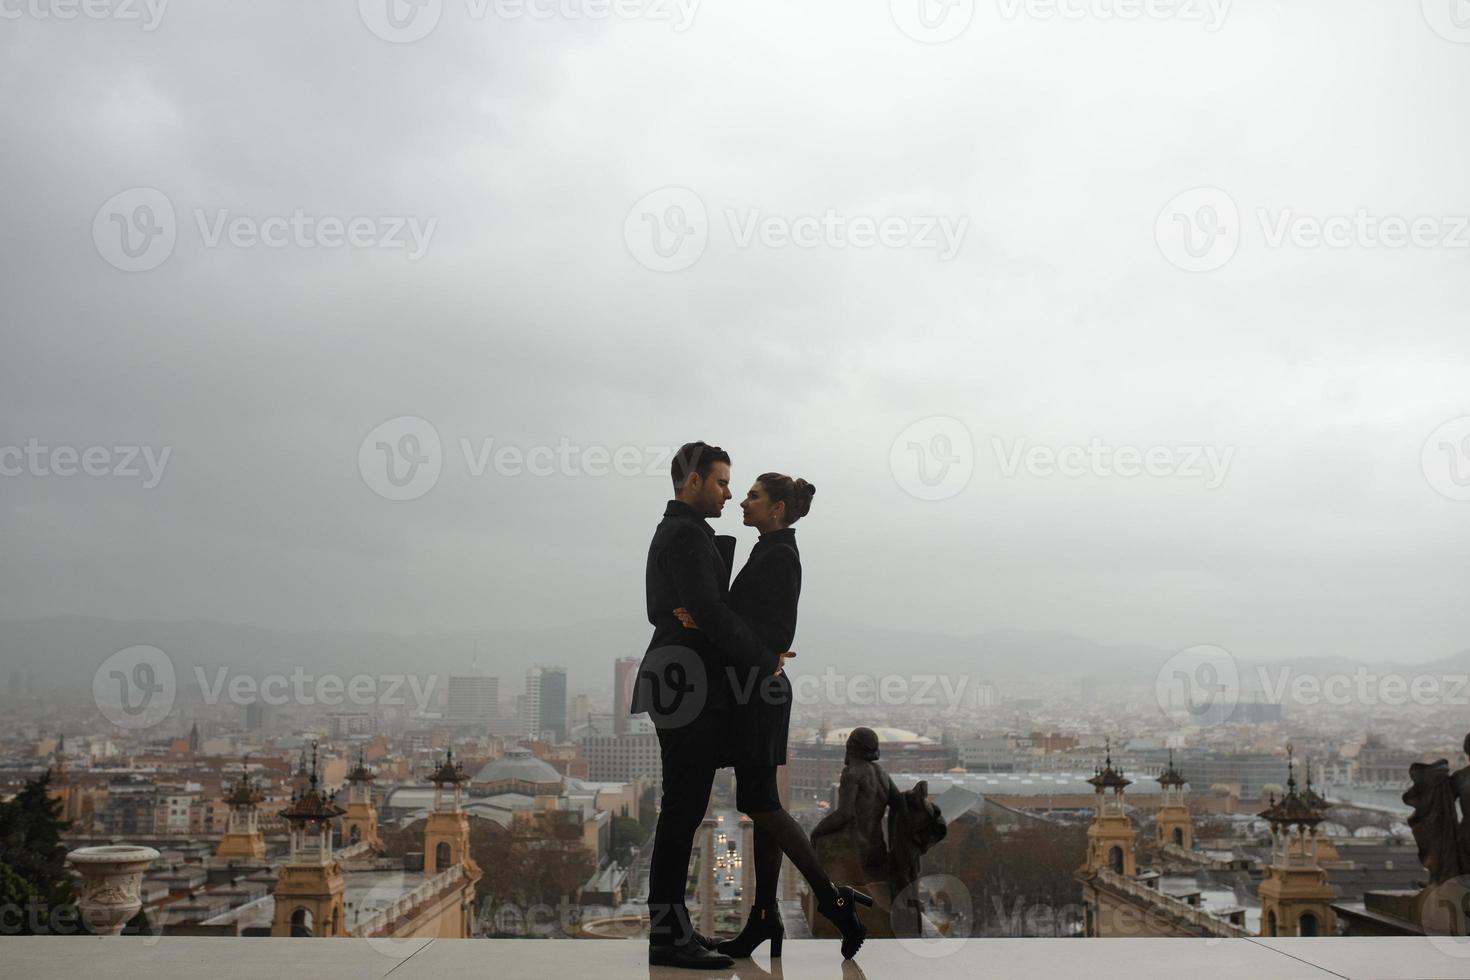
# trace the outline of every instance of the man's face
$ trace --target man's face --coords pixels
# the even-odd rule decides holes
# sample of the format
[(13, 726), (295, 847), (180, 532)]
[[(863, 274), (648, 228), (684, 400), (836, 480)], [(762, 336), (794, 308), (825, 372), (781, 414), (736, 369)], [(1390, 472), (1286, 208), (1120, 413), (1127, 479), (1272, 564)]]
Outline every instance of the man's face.
[(717, 462), (713, 464), (707, 476), (701, 479), (697, 474), (691, 475), (690, 481), (698, 481), (697, 487), (691, 487), (694, 491), (693, 498), (686, 501), (704, 518), (714, 518), (720, 516), (725, 502), (733, 497), (729, 488), (731, 475), (729, 464)]

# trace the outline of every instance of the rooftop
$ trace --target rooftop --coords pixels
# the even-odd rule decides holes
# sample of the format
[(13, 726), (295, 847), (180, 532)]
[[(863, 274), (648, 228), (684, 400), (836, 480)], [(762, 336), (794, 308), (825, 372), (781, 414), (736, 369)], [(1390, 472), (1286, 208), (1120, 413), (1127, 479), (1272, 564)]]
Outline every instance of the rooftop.
[[(789, 940), (777, 970), (764, 952), (752, 960), (739, 961), (735, 972), (706, 974), (752, 980), (816, 977), (854, 980), (923, 975), (927, 979), (1086, 976), (1097, 979), (1162, 980), (1221, 978), (1260, 980), (1358, 980), (1448, 980), (1468, 975), (1470, 940), (1343, 937), (1310, 939), (1066, 939), (870, 940), (852, 966), (842, 967), (836, 940)], [(3, 941), (7, 977), (19, 980), (89, 977), (105, 978), (146, 976), (153, 980), (194, 980), (204, 968), (213, 980), (256, 980), (277, 975), (330, 980), (439, 980), (445, 975), (529, 978), (595, 976), (602, 980), (687, 980), (691, 972), (648, 968), (644, 943), (630, 940), (430, 940), (10, 937)]]

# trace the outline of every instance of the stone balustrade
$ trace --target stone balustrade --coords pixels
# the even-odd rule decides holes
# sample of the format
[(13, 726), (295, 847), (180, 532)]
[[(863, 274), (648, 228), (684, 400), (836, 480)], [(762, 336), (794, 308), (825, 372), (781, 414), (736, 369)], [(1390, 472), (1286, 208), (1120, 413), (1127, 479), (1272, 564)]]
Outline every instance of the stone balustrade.
[(426, 902), (458, 885), (464, 876), (463, 866), (453, 865), (399, 898), (389, 905), (359, 919), (349, 930), (352, 935), (365, 938), (379, 935), (401, 920), (412, 917)]
[(1215, 936), (1231, 938), (1245, 938), (1251, 935), (1247, 930), (1218, 915), (1113, 871), (1105, 869), (1097, 872), (1097, 879), (1113, 889), (1143, 900), (1149, 904), (1193, 925), (1197, 926)]

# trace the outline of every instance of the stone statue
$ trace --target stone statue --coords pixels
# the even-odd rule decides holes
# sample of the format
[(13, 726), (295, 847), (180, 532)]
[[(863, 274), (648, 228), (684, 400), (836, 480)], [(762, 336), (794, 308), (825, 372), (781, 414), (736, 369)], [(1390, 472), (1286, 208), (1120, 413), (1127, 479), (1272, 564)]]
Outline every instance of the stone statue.
[[(1401, 797), (1414, 811), (1408, 821), (1418, 848), (1419, 858), (1429, 874), (1430, 886), (1438, 885), (1470, 873), (1470, 765), (1450, 773), (1447, 760), (1442, 759), (1432, 763), (1413, 763), (1410, 767), (1411, 788)], [(1470, 756), (1470, 735), (1466, 735), (1462, 748)]]
[(811, 838), (818, 857), (834, 883), (867, 889), (880, 901), (874, 911), (881, 911), (888, 922), (870, 923), (870, 935), (920, 935), (921, 924), (918, 902), (913, 886), (920, 876), (920, 858), (946, 834), (946, 824), (937, 806), (927, 798), (927, 785), (923, 780), (909, 791), (900, 791), (878, 763), (879, 745), (875, 731), (867, 727), (854, 728), (848, 739), (836, 806), (812, 831)]

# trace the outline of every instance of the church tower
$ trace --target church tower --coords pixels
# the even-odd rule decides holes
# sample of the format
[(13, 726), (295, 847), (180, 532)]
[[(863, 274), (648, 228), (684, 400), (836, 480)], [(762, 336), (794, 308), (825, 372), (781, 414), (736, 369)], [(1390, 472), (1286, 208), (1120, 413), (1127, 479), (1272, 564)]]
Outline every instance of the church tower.
[(377, 822), (377, 813), (372, 800), (372, 784), (375, 779), (374, 773), (366, 767), (361, 747), (357, 764), (346, 776), (349, 787), (348, 803), (343, 820), (342, 844), (347, 847), (365, 840), (375, 851), (384, 851), (384, 845), (378, 833)]
[(434, 807), (426, 821), (424, 852), (425, 872), (431, 875), (443, 871), (456, 864), (463, 866), (467, 874), (478, 880), (481, 872), (470, 855), (468, 817), (461, 808), (463, 788), (469, 777), (464, 773), (462, 765), (453, 761), (452, 749), (448, 749), (443, 762), (429, 778), (435, 787)]
[(1272, 842), (1271, 857), (1259, 889), (1261, 905), (1261, 936), (1278, 937), (1336, 935), (1336, 922), (1332, 904), (1336, 894), (1319, 862), (1317, 827), (1325, 817), (1326, 801), (1312, 790), (1309, 777), (1305, 792), (1298, 792), (1294, 774), (1293, 747), (1288, 743), (1288, 778), (1285, 796), (1278, 802), (1273, 793), (1268, 807), (1258, 815), (1270, 822)]
[(248, 755), (243, 759), (241, 775), (224, 799), (230, 810), (227, 827), (216, 850), (216, 857), (233, 862), (263, 862), (266, 855), (265, 841), (258, 825), (258, 804), (264, 799), (264, 793), (250, 777)]
[(71, 782), (65, 763), (65, 733), (59, 733), (50, 769), (51, 778), (48, 796), (61, 804), (60, 817), (65, 820), (75, 822), (83, 821), (84, 817), (83, 805), (84, 798), (80, 788)]
[(332, 823), (344, 813), (319, 786), (315, 748), (306, 791), (294, 797), (291, 805), (280, 814), (290, 826), (290, 856), (281, 868), (274, 894), (275, 909), (271, 932), (274, 937), (303, 936), (342, 937), (346, 935), (344, 902), (345, 886), (343, 872), (332, 851)]
[(1106, 759), (1104, 768), (1096, 770), (1094, 776), (1088, 780), (1096, 792), (1096, 811), (1087, 831), (1087, 855), (1083, 871), (1087, 876), (1106, 870), (1128, 877), (1136, 876), (1135, 840), (1136, 832), (1131, 821), (1126, 814), (1123, 791), (1132, 782), (1111, 766), (1110, 741), (1106, 746)]
[(292, 787), (293, 797), (304, 794), (308, 790), (310, 783), (307, 761), (307, 750), (303, 744), (297, 769), (292, 778)]
[(1156, 778), (1162, 789), (1162, 801), (1156, 816), (1156, 846), (1161, 849), (1167, 846), (1179, 847), (1188, 850), (1193, 848), (1192, 822), (1185, 800), (1185, 789), (1187, 782), (1181, 773), (1174, 766), (1173, 753), (1171, 748), (1167, 768)]

